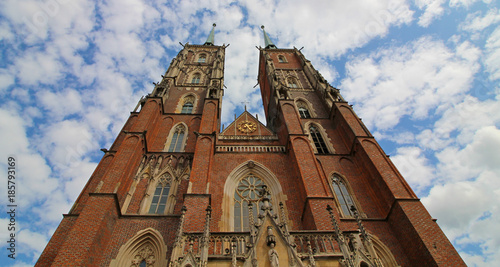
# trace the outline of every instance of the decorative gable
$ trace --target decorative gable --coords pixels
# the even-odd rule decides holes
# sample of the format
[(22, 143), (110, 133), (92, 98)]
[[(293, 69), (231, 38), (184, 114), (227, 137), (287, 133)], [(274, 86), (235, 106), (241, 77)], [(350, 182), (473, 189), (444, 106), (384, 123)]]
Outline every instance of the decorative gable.
[(219, 136), (250, 136), (254, 137), (265, 136), (276, 136), (273, 132), (264, 125), (255, 117), (246, 110), (238, 117), (226, 128), (222, 132)]

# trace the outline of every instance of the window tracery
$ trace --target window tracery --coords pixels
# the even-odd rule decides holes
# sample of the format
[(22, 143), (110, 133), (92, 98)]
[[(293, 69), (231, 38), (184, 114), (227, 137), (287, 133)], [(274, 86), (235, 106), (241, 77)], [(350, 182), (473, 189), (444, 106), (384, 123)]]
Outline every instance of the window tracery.
[(201, 80), (201, 74), (197, 73), (195, 73), (192, 78), (191, 83), (195, 84), (199, 84)]
[(187, 130), (184, 124), (178, 124), (177, 126), (172, 129), (166, 144), (165, 148), (167, 148), (168, 146), (167, 152), (183, 152), (185, 144)]
[(346, 216), (353, 216), (351, 209), (352, 206), (356, 206), (352, 196), (351, 195), (348, 189), (344, 180), (337, 175), (333, 175), (331, 179), (331, 186), (334, 193), (340, 206), (341, 210), (345, 217)]
[(317, 153), (321, 154), (325, 154), (329, 153), (327, 146), (325, 142), (321, 133), (315, 125), (311, 124), (309, 127), (309, 132), (317, 152)]
[(165, 212), (165, 207), (166, 207), (169, 195), (171, 186), (172, 178), (170, 174), (166, 173), (161, 176), (156, 187), (152, 200), (149, 210), (149, 214), (164, 214)]
[(198, 58), (198, 63), (206, 63), (206, 58), (207, 58), (206, 54), (200, 54)]
[(184, 103), (182, 107), (181, 113), (186, 114), (191, 114), (193, 110), (194, 106), (195, 99), (193, 96), (189, 95), (184, 98)]
[(263, 190), (263, 186), (267, 186), (261, 179), (251, 174), (241, 179), (236, 189), (234, 195), (234, 231), (248, 231), (249, 229), (248, 222), (249, 210), (248, 206), (251, 202), (255, 207), (253, 209), (254, 217), (257, 217), (258, 208), (255, 208), (261, 206), (261, 197), (259, 192)]
[(134, 257), (131, 263), (131, 267), (146, 267), (153, 266), (156, 261), (153, 249), (152, 250), (151, 245), (147, 244), (146, 244), (136, 252)]
[(312, 117), (308, 107), (307, 104), (302, 101), (297, 101), (296, 105), (297, 105), (300, 117), (300, 118), (305, 119), (311, 118)]
[(288, 79), (287, 77), (288, 86), (291, 88), (298, 88), (298, 84), (297, 80), (293, 77), (289, 77)]

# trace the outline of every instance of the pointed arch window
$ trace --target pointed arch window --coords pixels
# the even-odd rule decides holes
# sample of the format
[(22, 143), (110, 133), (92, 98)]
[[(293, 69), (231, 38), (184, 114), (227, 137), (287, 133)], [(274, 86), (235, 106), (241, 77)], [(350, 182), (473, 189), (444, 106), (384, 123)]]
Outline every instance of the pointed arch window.
[(195, 84), (199, 84), (201, 79), (201, 74), (197, 73), (195, 73), (192, 78), (191, 83)]
[(353, 216), (351, 209), (351, 207), (356, 205), (354, 204), (353, 198), (349, 192), (348, 188), (346, 186), (345, 181), (337, 175), (334, 175), (331, 179), (331, 183), (332, 189), (337, 199), (341, 209), (344, 216)]
[(261, 179), (252, 174), (250, 174), (242, 179), (241, 179), (235, 191), (234, 196), (234, 231), (249, 231), (249, 223), (248, 219), (249, 215), (249, 210), (248, 206), (251, 202), (253, 206), (253, 214), (254, 218), (257, 218), (257, 213), (260, 206), (261, 208), (261, 198), (258, 192), (266, 185)]
[(304, 107), (299, 107), (298, 110), (299, 110), (299, 114), (302, 119), (306, 119), (311, 118), (310, 114), (308, 109)]
[(170, 144), (168, 150), (168, 152), (182, 152), (183, 148), (186, 131), (185, 127), (182, 125), (180, 125), (176, 127), (171, 139)]
[(312, 139), (316, 148), (318, 154), (325, 154), (329, 153), (328, 149), (321, 134), (319, 130), (316, 126), (311, 124), (309, 128), (309, 131)]
[(171, 186), (171, 182), (172, 178), (171, 178), (170, 174), (163, 174), (165, 175), (161, 176), (159, 180), (153, 196), (149, 211), (149, 214), (164, 214)]
[(288, 81), (288, 86), (291, 88), (298, 88), (298, 84), (296, 79), (292, 77), (291, 77), (287, 79)]
[(207, 58), (206, 54), (200, 54), (198, 58), (198, 63), (206, 63), (206, 58)]
[(184, 104), (182, 108), (181, 113), (186, 114), (191, 114), (193, 109), (193, 103), (191, 102), (188, 102), (184, 103)]
[(139, 263), (139, 267), (147, 267), (147, 264), (145, 260), (142, 260), (140, 264)]
[(285, 57), (283, 55), (279, 55), (278, 58), (279, 63), (286, 63), (287, 62)]

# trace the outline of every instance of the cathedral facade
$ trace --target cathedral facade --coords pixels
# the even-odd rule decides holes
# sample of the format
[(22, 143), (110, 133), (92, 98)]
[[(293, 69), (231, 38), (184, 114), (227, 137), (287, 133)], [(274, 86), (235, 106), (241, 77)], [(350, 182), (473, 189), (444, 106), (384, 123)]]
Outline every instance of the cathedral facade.
[(330, 85), (297, 48), (282, 49), (275, 46), (264, 31), (265, 47), (259, 47), (260, 56), (258, 77), (266, 118), (266, 126), (246, 110), (229, 125), (221, 129), (221, 105), (224, 92), (224, 66), (226, 45), (214, 45), (214, 28), (204, 45), (185, 44), (153, 91), (140, 101), (109, 150), (103, 149), (104, 155), (70, 212), (66, 214), (35, 266), (262, 266), (466, 266), (458, 253), (374, 138), (336, 88)]

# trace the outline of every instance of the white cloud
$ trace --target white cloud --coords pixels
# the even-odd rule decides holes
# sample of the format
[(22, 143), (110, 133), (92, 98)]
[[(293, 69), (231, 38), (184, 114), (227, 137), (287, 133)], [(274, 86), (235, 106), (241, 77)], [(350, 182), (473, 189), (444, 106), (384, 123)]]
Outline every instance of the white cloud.
[(36, 85), (40, 83), (47, 84), (55, 84), (62, 76), (62, 65), (55, 50), (50, 48), (44, 51), (38, 51), (34, 49), (29, 49), (24, 52), (24, 56), (16, 60), (17, 77), (23, 84), (32, 85)]
[(338, 56), (353, 48), (362, 46), (376, 37), (385, 36), (391, 26), (400, 26), (411, 22), (413, 14), (406, 1), (361, 1), (353, 2), (305, 1), (294, 0), (296, 1), (278, 1), (274, 7), (266, 1), (246, 1), (245, 6), (248, 10), (248, 23), (255, 25), (265, 24), (271, 33), (280, 36), (280, 43), (275, 44), (279, 47), (306, 46), (308, 53), (333, 57)]
[(467, 8), (469, 7), (476, 2), (480, 1), (481, 0), (450, 0), (449, 2), (449, 6), (453, 7), (457, 7), (462, 6)]
[(424, 13), (420, 16), (418, 24), (423, 27), (427, 27), (431, 24), (434, 19), (438, 18), (443, 14), (444, 10), (445, 9), (441, 6), (447, 1), (443, 0), (416, 0), (415, 3), (419, 9), (423, 9)]
[(441, 42), (424, 37), (405, 46), (383, 49), (369, 55), (356, 57), (347, 63), (347, 77), (343, 80), (341, 86), (345, 98), (355, 102), (357, 111), (370, 128), (375, 127), (379, 130), (389, 129), (397, 124), (402, 117), (408, 115), (418, 119), (425, 119), (431, 111), (445, 110), (460, 100), (460, 95), (467, 92), (474, 75), (478, 68), (477, 60), (479, 54), (476, 48), (466, 42), (458, 46), (457, 52), (453, 52)]
[(28, 229), (23, 229), (18, 232), (18, 239), (19, 245), (24, 248), (19, 252), (25, 254), (29, 253), (29, 256), (34, 260), (38, 259), (38, 258), (45, 247), (45, 245), (48, 241), (47, 237), (39, 233), (31, 231)]
[(468, 14), (466, 20), (459, 26), (462, 30), (474, 32), (477, 31), (481, 31), (488, 27), (497, 23), (500, 21), (500, 11), (496, 8), (491, 8), (488, 13), (483, 17), (480, 11), (474, 13)]
[(4, 91), (6, 89), (10, 86), (14, 84), (15, 80), (14, 81), (14, 76), (6, 71), (5, 69), (0, 69), (0, 92)]
[(395, 156), (391, 157), (391, 159), (405, 178), (412, 188), (419, 195), (423, 193), (423, 190), (427, 189), (431, 183), (435, 178), (434, 170), (429, 160), (425, 156), (420, 148), (416, 147), (399, 147)]
[(485, 49), (486, 47), (486, 53), (485, 64), (487, 69), (490, 74), (490, 79), (495, 80), (500, 79), (500, 26), (492, 33), (486, 42)]
[(48, 91), (41, 91), (37, 94), (40, 102), (45, 109), (49, 110), (54, 118), (61, 119), (61, 116), (67, 116), (72, 114), (76, 114), (82, 111), (83, 107), (80, 94), (77, 90), (68, 88), (63, 91), (55, 93)]

